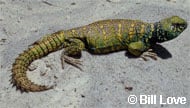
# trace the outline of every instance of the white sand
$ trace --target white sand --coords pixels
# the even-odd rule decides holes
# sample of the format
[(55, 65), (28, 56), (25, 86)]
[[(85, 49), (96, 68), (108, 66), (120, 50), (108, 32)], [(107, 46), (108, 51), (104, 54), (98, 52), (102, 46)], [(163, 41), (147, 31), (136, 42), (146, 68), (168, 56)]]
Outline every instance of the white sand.
[[(162, 94), (165, 100), (168, 96), (181, 97), (185, 97), (188, 99), (186, 105), (163, 105), (164, 108), (188, 108), (190, 105), (190, 38), (190, 30), (189, 26), (179, 37), (171, 41), (162, 44), (163, 47), (167, 49), (172, 56), (171, 58), (165, 59), (160, 58), (156, 61), (150, 60), (146, 62), (138, 58), (136, 59), (131, 59), (125, 56), (125, 51), (99, 56), (92, 55), (87, 52), (83, 52), (81, 60), (83, 60), (83, 71), (80, 70), (66, 63), (64, 71), (61, 67), (60, 56), (61, 51), (56, 52), (34, 62), (33, 65), (37, 66), (37, 70), (28, 73), (29, 78), (36, 83), (41, 84), (57, 84), (55, 89), (43, 92), (33, 93), (21, 93), (13, 88), (9, 81), (11, 73), (12, 64), (19, 53), (20, 53), (32, 43), (37, 40), (45, 34), (52, 33), (61, 29), (67, 29), (87, 24), (102, 19), (122, 18), (133, 19), (140, 19), (144, 21), (151, 22), (173, 15), (177, 15), (182, 17), (188, 21), (190, 21), (190, 0), (173, 0), (169, 1), (165, 0), (87, 0), (47, 0), (47, 2), (42, 2), (42, 0), (0, 0), (0, 84), (0, 108), (82, 108), (134, 108), (160, 108), (159, 99), (156, 105), (140, 105), (139, 102), (134, 105), (130, 105), (127, 101), (128, 96), (132, 94), (139, 96), (141, 94), (149, 95), (154, 94), (158, 96)], [(125, 90), (125, 86), (132, 86), (133, 90), (131, 91)], [(6, 38), (5, 42), (1, 41)], [(163, 53), (162, 49), (159, 53)], [(45, 74), (44, 77), (40, 75)]]

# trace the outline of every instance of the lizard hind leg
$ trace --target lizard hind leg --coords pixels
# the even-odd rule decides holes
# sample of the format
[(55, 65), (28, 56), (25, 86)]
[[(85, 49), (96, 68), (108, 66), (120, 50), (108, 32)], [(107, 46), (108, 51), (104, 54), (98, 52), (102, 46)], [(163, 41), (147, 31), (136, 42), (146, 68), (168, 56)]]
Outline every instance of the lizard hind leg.
[(79, 66), (82, 65), (81, 60), (71, 57), (72, 56), (78, 55), (82, 53), (80, 52), (85, 49), (85, 45), (81, 40), (77, 39), (69, 39), (68, 42), (69, 43), (62, 53), (61, 56), (62, 68), (64, 68), (64, 64), (65, 62), (70, 64), (80, 69), (81, 70), (83, 69)]

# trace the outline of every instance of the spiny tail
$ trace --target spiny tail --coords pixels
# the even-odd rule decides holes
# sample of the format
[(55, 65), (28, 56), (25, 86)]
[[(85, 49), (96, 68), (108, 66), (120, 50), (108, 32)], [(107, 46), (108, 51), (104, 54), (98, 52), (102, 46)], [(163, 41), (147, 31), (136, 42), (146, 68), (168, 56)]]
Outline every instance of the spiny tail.
[(35, 42), (28, 50), (26, 50), (17, 57), (12, 67), (12, 82), (14, 86), (15, 86), (22, 91), (29, 92), (35, 92), (42, 91), (50, 89), (54, 88), (53, 87), (53, 86), (50, 87), (42, 85), (35, 84), (31, 81), (28, 78), (26, 74), (28, 67), (31, 63), (31, 62), (44, 56), (50, 53), (51, 52), (58, 50), (63, 44), (64, 42), (64, 33), (63, 31), (59, 31), (44, 38), (39, 41)]

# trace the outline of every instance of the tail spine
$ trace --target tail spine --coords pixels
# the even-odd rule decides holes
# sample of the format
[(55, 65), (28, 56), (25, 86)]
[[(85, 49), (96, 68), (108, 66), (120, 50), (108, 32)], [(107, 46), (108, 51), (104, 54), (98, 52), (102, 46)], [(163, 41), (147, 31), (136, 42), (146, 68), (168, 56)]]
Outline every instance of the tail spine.
[(15, 86), (22, 91), (29, 92), (37, 92), (46, 90), (51, 89), (54, 87), (52, 86), (48, 87), (44, 85), (41, 85), (35, 84), (30, 80), (28, 78), (26, 74), (28, 67), (31, 63), (31, 62), (44, 56), (50, 53), (51, 52), (58, 50), (58, 48), (62, 46), (64, 42), (65, 37), (63, 31), (59, 31), (59, 32), (54, 33), (44, 38), (39, 41), (36, 42), (30, 47), (22, 53), (16, 58), (14, 64), (13, 62), (12, 71), (12, 82), (14, 86)]

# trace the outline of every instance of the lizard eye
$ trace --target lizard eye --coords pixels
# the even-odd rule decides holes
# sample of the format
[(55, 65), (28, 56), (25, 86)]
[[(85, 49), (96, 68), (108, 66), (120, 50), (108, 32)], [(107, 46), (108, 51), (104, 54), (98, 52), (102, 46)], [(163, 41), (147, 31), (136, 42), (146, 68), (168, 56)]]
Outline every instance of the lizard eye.
[(179, 29), (182, 30), (185, 28), (182, 26), (180, 26)]
[(171, 26), (171, 30), (177, 29), (179, 30), (183, 30), (187, 27), (186, 26), (185, 24), (177, 23), (173, 23)]

